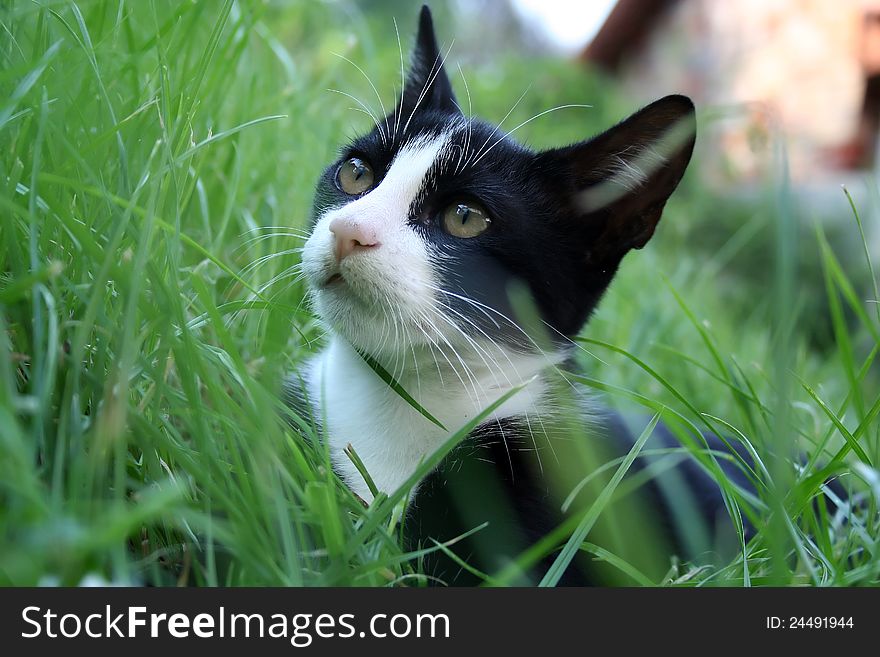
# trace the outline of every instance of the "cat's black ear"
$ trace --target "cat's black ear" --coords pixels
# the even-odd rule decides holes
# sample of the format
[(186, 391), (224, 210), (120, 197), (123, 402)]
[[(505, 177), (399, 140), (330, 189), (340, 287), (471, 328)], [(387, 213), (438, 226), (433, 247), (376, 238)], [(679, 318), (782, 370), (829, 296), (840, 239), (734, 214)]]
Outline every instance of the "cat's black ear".
[(630, 249), (643, 247), (653, 234), (667, 200), (679, 183), (691, 158), (696, 136), (695, 108), (689, 98), (679, 95), (671, 95), (654, 102), (595, 138), (567, 148), (545, 153), (538, 157), (550, 157), (559, 168), (553, 167), (566, 178), (565, 185), (570, 206), (589, 237), (587, 260), (596, 265), (619, 258)]
[(439, 49), (434, 31), (432, 17), (429, 9), (426, 5), (421, 8), (417, 37), (409, 71), (398, 107), (406, 118), (416, 109), (430, 109), (454, 113), (460, 112), (454, 96), (451, 84), (443, 66), (443, 54)]

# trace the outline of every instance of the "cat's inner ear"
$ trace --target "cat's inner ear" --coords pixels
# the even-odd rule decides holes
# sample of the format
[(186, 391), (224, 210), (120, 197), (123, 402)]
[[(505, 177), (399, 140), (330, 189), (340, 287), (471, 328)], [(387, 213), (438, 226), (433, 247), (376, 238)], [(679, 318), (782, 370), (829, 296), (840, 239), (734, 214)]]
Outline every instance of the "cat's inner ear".
[(431, 13), (427, 6), (423, 6), (420, 15), (415, 47), (413, 52), (409, 71), (405, 81), (404, 88), (398, 103), (397, 110), (406, 122), (415, 111), (432, 110), (453, 113), (460, 113), (450, 82), (443, 65), (445, 54), (439, 49), (434, 31)]
[(597, 265), (606, 259), (619, 258), (630, 249), (643, 247), (653, 234), (667, 200), (679, 183), (691, 158), (696, 136), (696, 123), (693, 103), (685, 96), (671, 95), (654, 102), (595, 138), (567, 148), (545, 153), (560, 165), (571, 207), (590, 240), (588, 259)]

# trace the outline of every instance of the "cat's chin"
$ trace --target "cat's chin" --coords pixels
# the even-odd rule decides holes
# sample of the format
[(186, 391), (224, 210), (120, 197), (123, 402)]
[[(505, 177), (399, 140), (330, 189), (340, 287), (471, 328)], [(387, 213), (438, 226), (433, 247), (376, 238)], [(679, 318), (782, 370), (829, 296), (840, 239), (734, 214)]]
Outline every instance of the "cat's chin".
[(387, 355), (389, 351), (407, 350), (420, 344), (427, 344), (424, 334), (419, 331), (418, 327), (395, 314), (391, 314), (359, 297), (341, 275), (336, 281), (330, 281), (314, 294), (314, 305), (316, 313), (333, 332), (357, 349), (363, 352), (376, 355)]
[(329, 276), (325, 282), (322, 285), (323, 288), (329, 288), (336, 285), (340, 285), (345, 283), (345, 279), (343, 277), (341, 273), (337, 272)]

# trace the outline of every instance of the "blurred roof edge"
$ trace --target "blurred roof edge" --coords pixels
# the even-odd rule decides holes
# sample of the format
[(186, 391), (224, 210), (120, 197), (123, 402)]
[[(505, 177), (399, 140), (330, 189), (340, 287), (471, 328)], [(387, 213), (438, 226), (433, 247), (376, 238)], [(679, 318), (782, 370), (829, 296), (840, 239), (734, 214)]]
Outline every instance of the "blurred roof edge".
[(581, 51), (580, 58), (608, 71), (616, 70), (628, 49), (642, 42), (653, 26), (666, 10), (676, 4), (680, 0), (619, 0), (614, 7), (592, 41)]

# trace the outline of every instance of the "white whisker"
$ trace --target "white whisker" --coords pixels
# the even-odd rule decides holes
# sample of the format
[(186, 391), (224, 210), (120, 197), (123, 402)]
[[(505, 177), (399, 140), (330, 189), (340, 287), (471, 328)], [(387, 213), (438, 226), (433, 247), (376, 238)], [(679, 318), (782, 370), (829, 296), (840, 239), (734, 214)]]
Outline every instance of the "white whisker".
[(520, 96), (507, 113), (495, 127), (478, 150), (474, 153), (469, 162), (466, 162), (465, 167), (469, 166), (471, 161), (476, 160), (480, 155), (482, 151), (493, 137), (498, 131), (506, 120), (521, 102), (531, 88), (530, 84)]
[(497, 145), (512, 135), (516, 131), (532, 121), (545, 115), (562, 109), (573, 108), (592, 108), (592, 105), (576, 104), (566, 104), (545, 110), (522, 122), (496, 141), (481, 155), (474, 160), (472, 164), (475, 165), (493, 149)]
[(386, 138), (389, 132), (389, 128), (387, 120), (387, 113), (381, 97), (375, 86), (370, 78), (363, 70), (363, 69), (350, 59), (338, 53), (331, 53), (349, 63), (359, 71), (368, 82), (379, 101), (385, 124), (385, 131), (382, 133), (383, 143), (386, 143)]
[[(396, 19), (393, 19), (399, 52), (400, 60), (401, 86), (400, 88), (401, 98), (401, 110), (402, 110), (402, 98), (405, 88), (405, 68), (400, 35)], [(394, 120), (394, 130), (392, 138), (392, 144), (396, 140), (402, 111), (397, 111), (396, 110)]]
[[(440, 53), (435, 59), (432, 70), (434, 75), (427, 79), (417, 100), (403, 129), (403, 134), (406, 134), (411, 121), (421, 103), (426, 96), (428, 90), (442, 71), (446, 60), (451, 52), (455, 40), (453, 40), (444, 56), (440, 59)], [(440, 60), (439, 66), (436, 65), (439, 58)]]
[(356, 102), (362, 108), (361, 110), (370, 116), (382, 138), (383, 144), (386, 143), (386, 138), (379, 121), (370, 109), (361, 101), (353, 95), (343, 91), (331, 88), (326, 90), (328, 91), (345, 96)]

